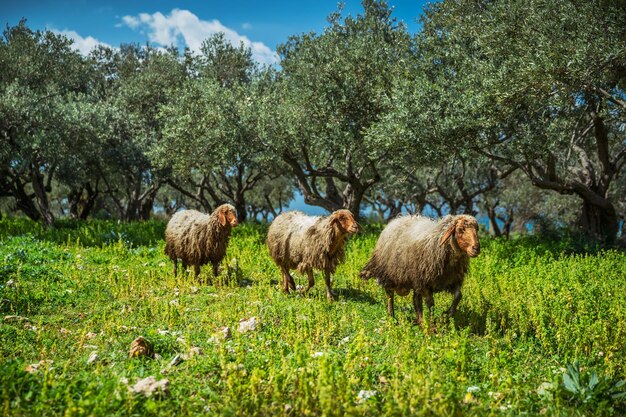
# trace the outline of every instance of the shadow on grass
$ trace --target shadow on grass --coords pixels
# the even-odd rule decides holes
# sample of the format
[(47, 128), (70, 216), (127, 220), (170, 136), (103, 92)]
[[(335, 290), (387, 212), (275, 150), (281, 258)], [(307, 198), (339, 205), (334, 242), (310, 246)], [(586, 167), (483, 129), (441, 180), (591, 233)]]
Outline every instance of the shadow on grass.
[(369, 294), (360, 290), (353, 288), (336, 288), (332, 290), (338, 296), (352, 301), (363, 302), (370, 304), (376, 304), (380, 303)]

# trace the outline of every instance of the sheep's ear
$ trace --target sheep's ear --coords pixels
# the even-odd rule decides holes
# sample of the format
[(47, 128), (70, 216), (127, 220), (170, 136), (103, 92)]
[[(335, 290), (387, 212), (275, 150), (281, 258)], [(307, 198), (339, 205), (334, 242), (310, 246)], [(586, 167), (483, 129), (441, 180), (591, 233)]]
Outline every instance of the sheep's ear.
[(226, 225), (227, 220), (224, 211), (220, 211), (218, 214), (218, 219), (221, 225), (224, 226)]
[(456, 223), (452, 223), (449, 227), (441, 237), (439, 241), (439, 245), (442, 246), (447, 242), (454, 233), (456, 229)]

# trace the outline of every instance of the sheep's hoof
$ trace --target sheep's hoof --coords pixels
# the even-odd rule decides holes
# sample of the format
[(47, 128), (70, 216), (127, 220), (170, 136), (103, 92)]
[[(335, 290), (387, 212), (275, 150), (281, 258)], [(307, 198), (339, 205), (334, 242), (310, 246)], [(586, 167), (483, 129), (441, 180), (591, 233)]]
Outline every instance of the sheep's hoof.
[(448, 323), (453, 316), (454, 314), (454, 312), (446, 311), (442, 314), (442, 318), (444, 322)]
[(327, 299), (332, 302), (335, 301), (337, 301), (337, 298), (335, 294), (331, 293), (327, 293)]

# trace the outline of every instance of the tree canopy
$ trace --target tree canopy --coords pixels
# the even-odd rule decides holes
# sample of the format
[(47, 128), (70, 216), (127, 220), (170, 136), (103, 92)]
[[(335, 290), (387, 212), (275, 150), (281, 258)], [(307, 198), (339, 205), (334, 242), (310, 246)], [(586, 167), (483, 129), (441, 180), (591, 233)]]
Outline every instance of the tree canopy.
[(465, 212), (483, 216), (494, 235), (539, 228), (539, 222), (576, 227), (598, 241), (613, 242), (626, 215), (623, 174), (626, 163), (626, 30), (626, 4), (622, 1), (446, 0), (429, 4), (423, 12), (420, 32), (412, 34), (394, 16), (386, 1), (364, 0), (361, 14), (347, 16), (339, 5), (322, 32), (295, 34), (278, 47), (279, 65), (265, 68), (254, 61), (249, 47), (231, 44), (223, 33), (206, 38), (199, 53), (124, 44), (117, 48), (98, 47), (88, 56), (79, 55), (65, 36), (29, 29), (25, 21), (3, 31), (0, 52), (0, 206), (52, 225), (59, 214), (82, 218), (100, 214), (127, 220), (144, 219), (157, 212), (193, 207), (208, 211), (225, 201), (236, 205), (239, 219), (268, 219), (283, 210), (299, 192), (306, 203), (331, 211), (345, 207), (357, 215), (392, 217), (406, 211), (437, 215)]

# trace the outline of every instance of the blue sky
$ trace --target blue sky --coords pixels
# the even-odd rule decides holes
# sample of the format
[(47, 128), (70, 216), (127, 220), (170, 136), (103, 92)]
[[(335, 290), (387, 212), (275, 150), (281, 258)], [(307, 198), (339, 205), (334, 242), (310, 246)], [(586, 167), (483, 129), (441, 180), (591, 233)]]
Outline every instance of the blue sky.
[[(312, 31), (319, 32), (327, 25), (326, 16), (337, 9), (337, 0), (299, 1), (181, 1), (175, 2), (139, 0), (113, 1), (108, 2), (67, 0), (54, 1), (12, 0), (1, 0), (0, 5), (0, 22), (3, 28), (7, 25), (16, 25), (22, 17), (26, 18), (28, 26), (34, 29), (48, 29), (63, 33), (74, 40), (76, 47), (85, 53), (97, 43), (104, 43), (115, 47), (122, 43), (133, 42), (144, 43), (148, 41), (156, 46), (179, 45), (196, 49), (204, 38), (217, 31), (224, 31), (232, 42), (237, 43), (241, 41), (252, 48), (254, 56), (261, 62), (271, 63), (276, 61), (275, 50), (277, 45), (285, 41), (289, 35)], [(389, 4), (394, 7), (394, 17), (405, 22), (412, 33), (418, 32), (419, 26), (417, 20), (425, 4), (426, 0), (391, 0)], [(360, 1), (345, 1), (344, 13), (357, 14), (362, 10)]]

